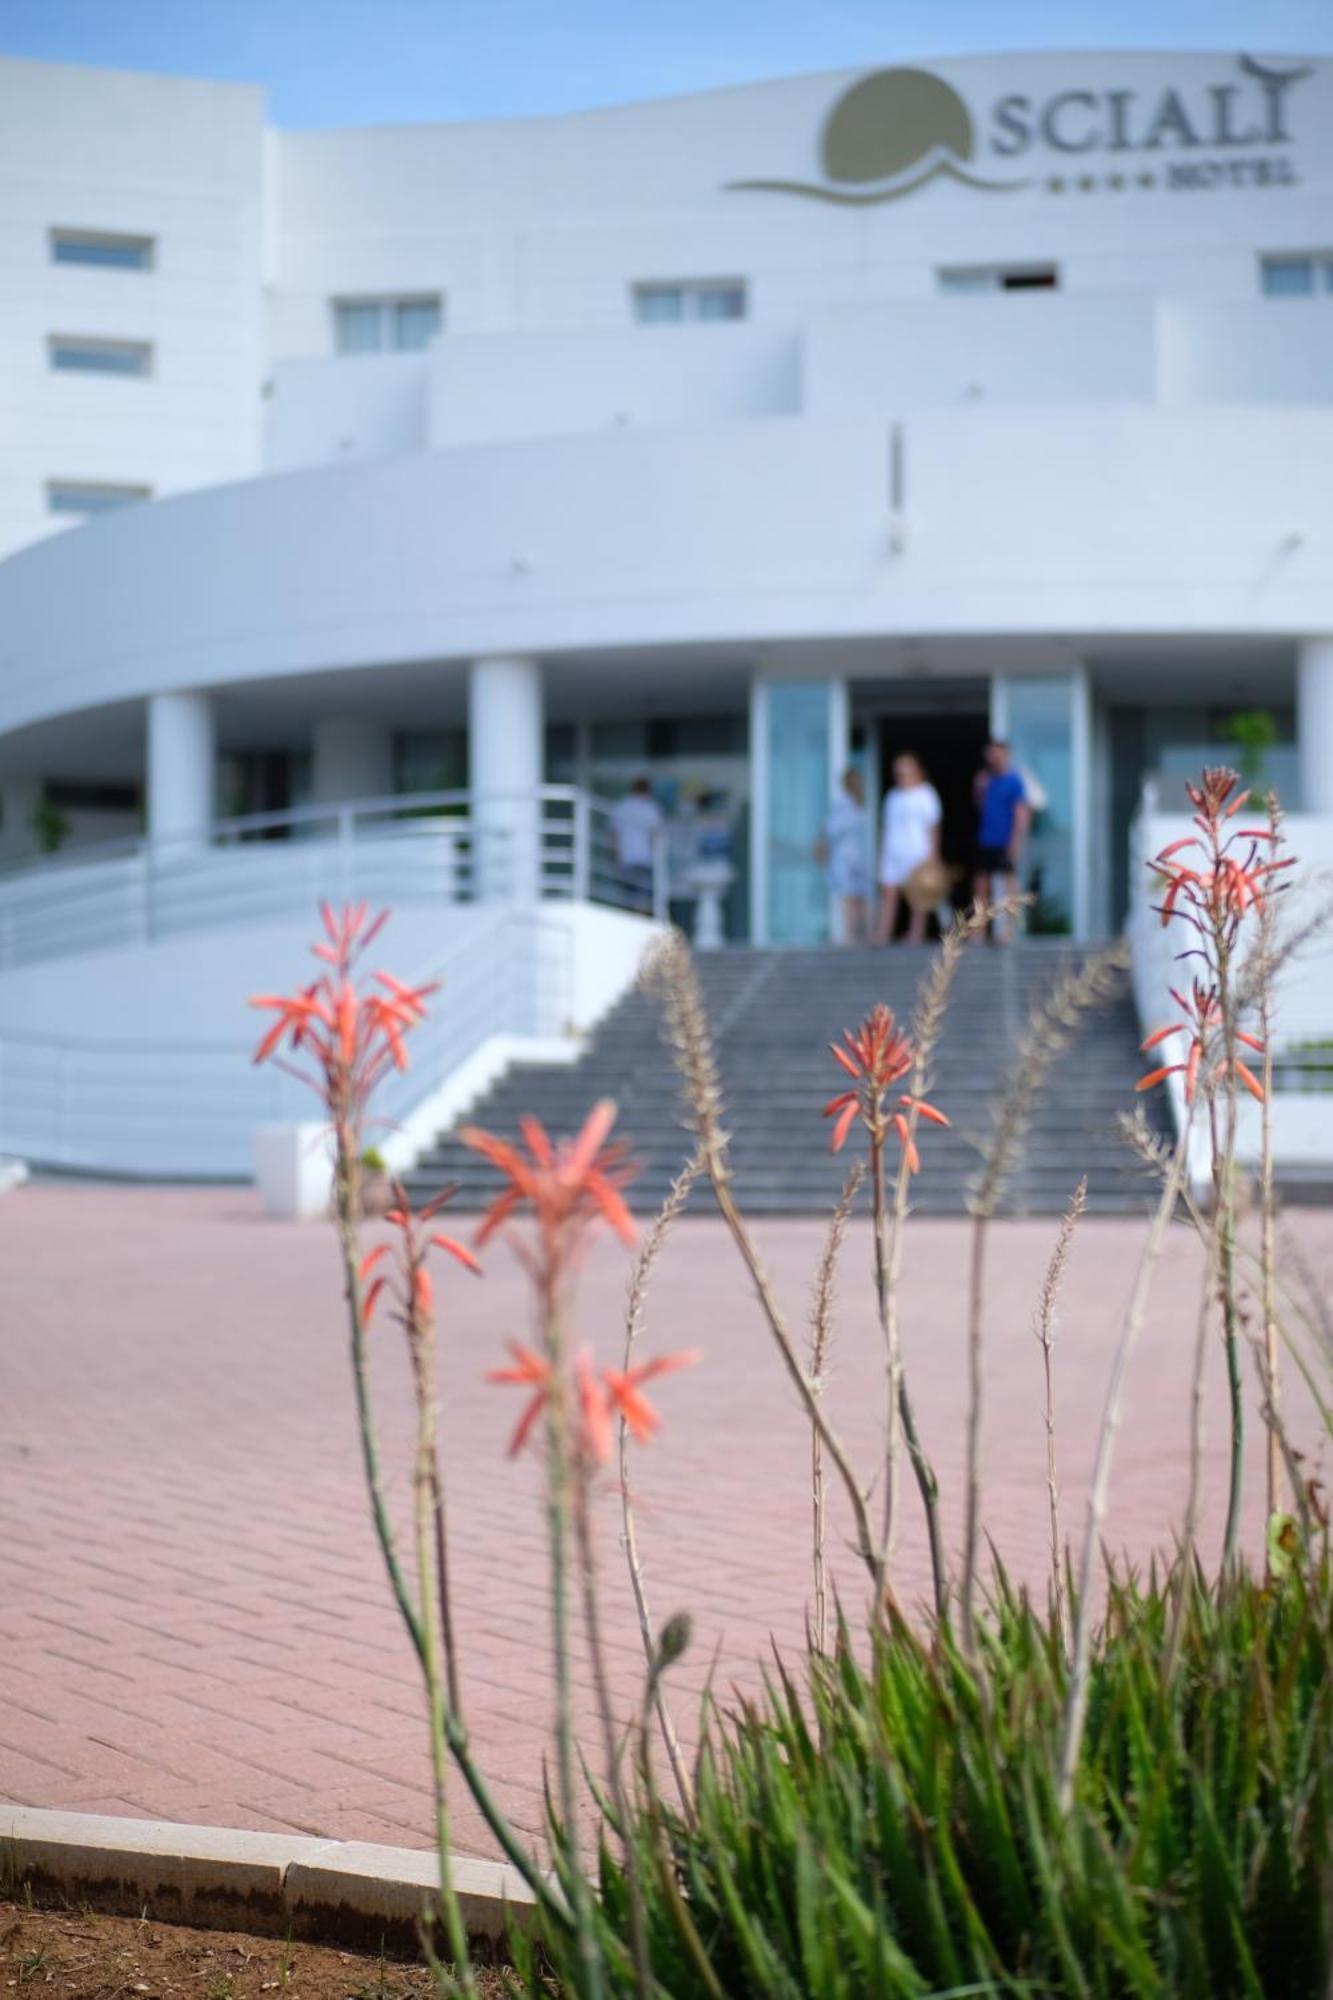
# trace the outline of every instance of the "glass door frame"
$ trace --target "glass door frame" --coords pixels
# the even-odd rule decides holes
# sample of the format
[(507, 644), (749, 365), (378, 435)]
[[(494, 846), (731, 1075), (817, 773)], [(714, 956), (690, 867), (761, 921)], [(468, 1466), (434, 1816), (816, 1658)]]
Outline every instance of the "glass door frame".
[[(750, 941), (757, 947), (769, 944), (769, 899), (770, 883), (769, 820), (770, 794), (769, 751), (769, 689), (776, 683), (817, 681), (827, 689), (827, 798), (831, 804), (851, 755), (851, 704), (847, 678), (839, 676), (772, 675), (758, 668), (751, 679), (749, 731), (750, 759)], [(830, 911), (830, 937), (838, 915)]]
[(992, 737), (1006, 741), (1009, 735), (1010, 687), (1011, 680), (1045, 678), (1067, 681), (1070, 687), (1071, 755), (1071, 936), (1081, 942), (1091, 935), (1093, 904), (1091, 873), (1094, 785), (1094, 739), (1092, 689), (1086, 662), (1079, 660), (1058, 673), (1025, 675), (993, 674), (991, 681), (990, 724)]

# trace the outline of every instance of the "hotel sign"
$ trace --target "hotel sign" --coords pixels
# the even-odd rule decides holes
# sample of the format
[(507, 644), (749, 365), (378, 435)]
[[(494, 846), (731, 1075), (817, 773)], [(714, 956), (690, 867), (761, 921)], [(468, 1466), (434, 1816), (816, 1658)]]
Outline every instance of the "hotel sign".
[[(1241, 54), (1233, 70), (1211, 82), (1143, 88), (1068, 88), (1043, 96), (1013, 90), (972, 108), (952, 85), (924, 69), (894, 68), (872, 73), (852, 85), (832, 106), (820, 134), (820, 180), (747, 179), (726, 184), (732, 190), (784, 194), (846, 205), (867, 205), (900, 198), (943, 178), (989, 193), (1041, 187), (1051, 192), (1104, 185), (1189, 191), (1293, 185), (1297, 179), (1290, 153), (1292, 96), (1311, 68), (1276, 69)], [(1100, 172), (1087, 172), (1094, 158)]]

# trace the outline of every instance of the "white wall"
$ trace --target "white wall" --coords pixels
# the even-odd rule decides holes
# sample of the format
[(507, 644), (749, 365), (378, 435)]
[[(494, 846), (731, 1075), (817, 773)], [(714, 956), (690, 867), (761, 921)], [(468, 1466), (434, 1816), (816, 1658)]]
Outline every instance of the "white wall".
[[(1069, 53), (954, 58), (927, 66), (962, 96), (975, 136), (967, 168), (983, 188), (947, 176), (892, 200), (827, 202), (819, 142), (828, 114), (863, 72), (832, 72), (564, 117), (487, 124), (282, 134), (275, 350), (280, 356), (328, 353), (331, 337), (327, 300), (338, 293), (440, 290), (447, 299), (447, 333), (621, 329), (630, 322), (630, 287), (647, 278), (746, 277), (755, 320), (790, 324), (832, 302), (930, 297), (937, 265), (1056, 260), (1073, 292), (1153, 291), (1203, 299), (1253, 299), (1260, 250), (1324, 246), (1333, 151), (1333, 63), (1315, 60), (1315, 74), (1291, 86), (1285, 108), (1288, 143), (1229, 148), (1212, 143), (1213, 91), (1233, 91), (1239, 123), (1257, 128), (1262, 96), (1233, 53)], [(1173, 187), (1174, 169), (1260, 156), (1285, 168), (1288, 179), (1261, 187)], [(1065, 152), (1039, 135), (1041, 106), (1068, 91), (1092, 93), (1094, 108), (1064, 130), (1081, 148)], [(1020, 156), (998, 152), (997, 100), (1027, 98), (1038, 135)], [(1200, 128), (1194, 145), (1173, 134), (1146, 146), (1152, 114), (1171, 88)], [(1105, 99), (1110, 90), (1133, 93), (1135, 128), (1126, 147), (1115, 145)], [(812, 194), (738, 187), (754, 180), (790, 183)]]
[(430, 444), (437, 448), (516, 438), (566, 436), (618, 428), (653, 428), (726, 422), (742, 418), (795, 412), (799, 403), (797, 334), (783, 329), (741, 324), (630, 328), (613, 332), (463, 336), (439, 343), (431, 361)]
[[(44, 484), (48, 478), (147, 485), (161, 495), (240, 477), (258, 468), (260, 455), (261, 313), (261, 92), (253, 88), (0, 59), (0, 554), (69, 522), (47, 513)], [(154, 348), (154, 372), (148, 381), (50, 371), (45, 342), (52, 332), (150, 341)], [(110, 270), (51, 263), (47, 232), (53, 226), (153, 236), (157, 254), (151, 271)]]
[(1043, 293), (954, 297), (828, 310), (812, 319), (803, 332), (803, 407), (813, 415), (844, 415), (856, 410), (899, 416), (930, 406), (975, 402), (1033, 405), (1151, 401), (1154, 393), (1154, 327), (1151, 301), (1146, 296), (1096, 297)]
[(1157, 395), (1163, 403), (1277, 402), (1316, 405), (1333, 403), (1333, 355), (1332, 294), (1310, 299), (1259, 299), (1204, 306), (1158, 301), (1155, 313), (1157, 332)]
[[(248, 1007), (253, 993), (293, 991), (313, 975), (307, 944), (313, 922), (262, 924), (8, 971), (0, 999), (0, 1153), (86, 1169), (136, 1174), (241, 1176), (249, 1172), (254, 1125), (319, 1116), (316, 1098), (273, 1067), (256, 1070), (250, 1056), (272, 1014)], [(470, 1089), (485, 1088), (500, 1060), (568, 1052), (632, 981), (654, 928), (644, 919), (568, 903), (531, 910), (446, 907), (398, 911), (376, 945), (374, 961), (413, 983), (439, 979), (426, 1022), (410, 1039), (411, 1067), (391, 1075), (376, 1097), (368, 1139), (382, 1142), (398, 1132), (418, 1146), (434, 1136), (433, 1121), (461, 1108), (450, 1079), (471, 1078)], [(98, 992), (97, 1035), (88, 1035), (86, 996), (91, 984)], [(475, 1060), (490, 1045), (490, 1063)]]
[(1119, 295), (1059, 292), (919, 299), (831, 306), (790, 327), (753, 324), (635, 327), (599, 332), (463, 334), (440, 340), (431, 353), (278, 362), (266, 406), (265, 466), (276, 471), (409, 450), (586, 434), (609, 429), (691, 427), (774, 414), (898, 416), (960, 403), (1037, 406), (1122, 402), (1333, 404), (1333, 300), (1252, 300), (1212, 303), (1156, 298), (1146, 291)]
[(274, 365), (265, 402), (264, 466), (273, 472), (424, 448), (429, 436), (430, 367), (426, 354), (412, 353), (279, 361)]
[(0, 729), (153, 690), (385, 663), (595, 647), (894, 634), (1229, 634), (1295, 635), (1332, 630), (1333, 409), (990, 408), (984, 404), (924, 413), (904, 425), (904, 546), (894, 549), (888, 514), (888, 425), (864, 420), (761, 419), (699, 432), (638, 432), (417, 454), (270, 478), (108, 517), (76, 537), (44, 543), (0, 564), (0, 620), (8, 666), (0, 686)]

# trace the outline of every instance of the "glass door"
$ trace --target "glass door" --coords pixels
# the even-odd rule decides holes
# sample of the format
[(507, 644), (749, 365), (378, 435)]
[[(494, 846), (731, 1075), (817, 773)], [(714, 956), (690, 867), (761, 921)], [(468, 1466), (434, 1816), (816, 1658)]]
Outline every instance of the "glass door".
[(755, 832), (752, 882), (753, 934), (757, 940), (775, 944), (816, 945), (831, 941), (831, 900), (817, 850), (838, 777), (848, 755), (847, 688), (841, 680), (793, 681), (758, 679), (753, 688), (752, 741), (754, 762), (753, 819)]
[(1021, 870), (1022, 888), (1032, 899), (1024, 921), (1028, 934), (1087, 934), (1090, 730), (1086, 676), (1080, 669), (1056, 675), (1006, 675), (995, 678), (992, 716), (995, 734), (1009, 742), (1015, 767), (1025, 779), (1032, 819)]

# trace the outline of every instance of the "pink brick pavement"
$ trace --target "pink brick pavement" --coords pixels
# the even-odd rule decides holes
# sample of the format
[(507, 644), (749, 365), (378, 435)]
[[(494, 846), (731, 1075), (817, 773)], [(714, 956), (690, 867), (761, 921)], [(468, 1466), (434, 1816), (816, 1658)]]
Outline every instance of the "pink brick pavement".
[[(380, 1573), (363, 1503), (332, 1240), (324, 1226), (265, 1223), (248, 1192), (34, 1187), (0, 1201), (3, 1332), (0, 1338), (0, 1796), (19, 1803), (422, 1844), (429, 1838), (420, 1694)], [(696, 1637), (675, 1689), (683, 1722), (716, 1657), (719, 1684), (750, 1671), (772, 1635), (797, 1646), (808, 1600), (807, 1434), (719, 1223), (705, 1214), (680, 1226), (655, 1276), (646, 1347), (703, 1346), (703, 1365), (657, 1385), (666, 1429), (641, 1463), (641, 1534), (656, 1613), (689, 1607)], [(529, 1330), (524, 1282), (500, 1248), (483, 1283), (443, 1273), (448, 1481), (466, 1694), (475, 1741), (510, 1814), (535, 1836), (549, 1711), (545, 1580), (534, 1465), (504, 1459), (514, 1393), (482, 1384), (504, 1337)], [(1005, 1223), (993, 1233), (988, 1294), (987, 1519), (1014, 1571), (1040, 1582), (1045, 1561), (1046, 1507), (1039, 1369), (1030, 1316), (1054, 1223)], [(1172, 1237), (1131, 1384), (1115, 1472), (1110, 1540), (1141, 1555), (1168, 1540), (1185, 1491), (1186, 1390), (1198, 1284), (1198, 1253), (1183, 1227)], [(1072, 1258), (1056, 1362), (1067, 1523), (1076, 1529), (1110, 1352), (1144, 1232), (1138, 1223), (1085, 1222)], [(912, 1225), (904, 1281), (905, 1349), (923, 1433), (937, 1460), (955, 1538), (962, 1450), (964, 1225), (926, 1220)], [(849, 1239), (830, 1406), (856, 1452), (870, 1463), (881, 1384), (864, 1227)], [(822, 1225), (785, 1221), (760, 1227), (763, 1254), (795, 1323), (804, 1322)], [(580, 1327), (609, 1360), (618, 1352), (627, 1257), (608, 1241), (591, 1257), (580, 1292)], [(628, 1696), (640, 1664), (618, 1550), (616, 1495), (601, 1500), (608, 1620), (617, 1681)], [(403, 1359), (387, 1326), (375, 1362), (396, 1505), (406, 1498), (408, 1414)], [(1220, 1355), (1212, 1353), (1208, 1420), (1209, 1537), (1217, 1535), (1223, 1442)], [(1289, 1225), (1321, 1275), (1333, 1258), (1333, 1215), (1301, 1213)], [(924, 1549), (910, 1492), (898, 1580), (908, 1596), (925, 1593)], [(457, 1844), (484, 1852), (489, 1843), (469, 1802), (457, 1801)], [(849, 1606), (861, 1587), (843, 1557), (838, 1563)]]

